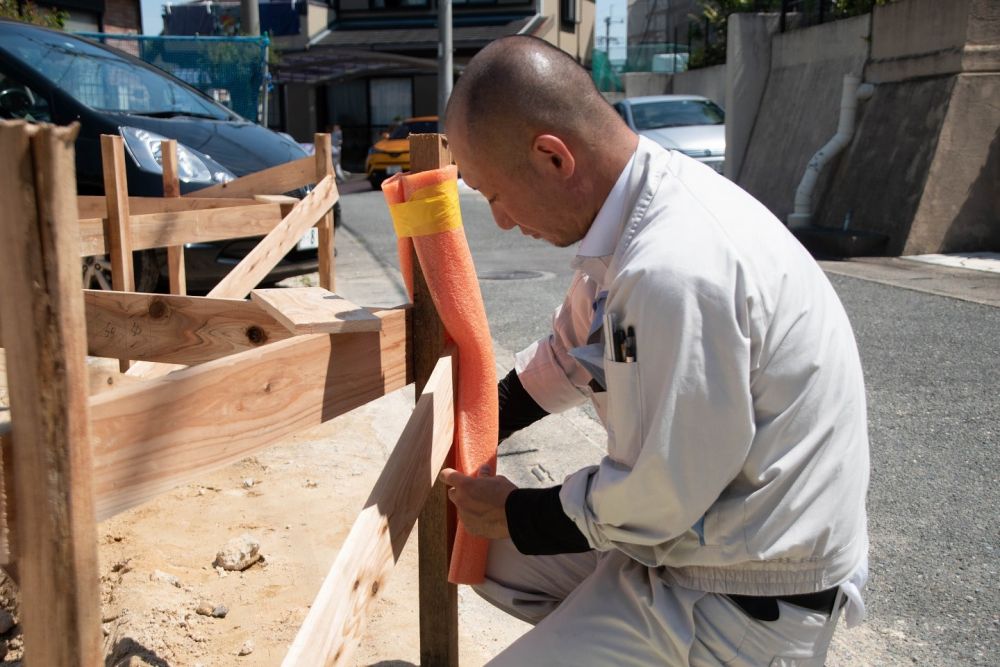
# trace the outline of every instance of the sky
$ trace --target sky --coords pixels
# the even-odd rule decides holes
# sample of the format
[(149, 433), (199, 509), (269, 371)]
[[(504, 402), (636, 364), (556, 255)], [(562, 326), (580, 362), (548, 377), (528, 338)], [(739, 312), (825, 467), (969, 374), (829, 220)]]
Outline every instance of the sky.
[(165, 3), (161, 0), (141, 0), (142, 22), (144, 34), (149, 35), (159, 35), (162, 30), (162, 7)]

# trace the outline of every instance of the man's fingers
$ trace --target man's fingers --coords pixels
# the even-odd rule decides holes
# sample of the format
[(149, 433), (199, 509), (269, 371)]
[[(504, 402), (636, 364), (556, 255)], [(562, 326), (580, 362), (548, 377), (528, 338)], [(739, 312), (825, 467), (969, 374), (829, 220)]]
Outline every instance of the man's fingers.
[(448, 468), (443, 468), (439, 474), (438, 479), (442, 482), (451, 487), (456, 487), (469, 477), (454, 469)]

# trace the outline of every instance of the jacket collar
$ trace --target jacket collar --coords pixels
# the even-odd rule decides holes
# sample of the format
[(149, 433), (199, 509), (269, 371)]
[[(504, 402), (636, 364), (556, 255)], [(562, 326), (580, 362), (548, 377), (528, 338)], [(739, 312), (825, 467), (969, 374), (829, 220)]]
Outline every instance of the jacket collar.
[(627, 226), (644, 215), (660, 178), (650, 180), (653, 158), (666, 152), (654, 142), (640, 135), (636, 151), (623, 170), (582, 241), (571, 264), (571, 268), (584, 272), (599, 285), (604, 286), (608, 268)]

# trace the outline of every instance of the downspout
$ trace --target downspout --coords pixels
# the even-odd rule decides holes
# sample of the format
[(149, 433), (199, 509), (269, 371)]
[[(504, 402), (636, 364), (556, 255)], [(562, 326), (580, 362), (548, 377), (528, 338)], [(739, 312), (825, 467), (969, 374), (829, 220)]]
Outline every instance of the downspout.
[(861, 84), (860, 77), (849, 74), (844, 76), (839, 122), (836, 134), (820, 149), (813, 156), (807, 166), (795, 195), (794, 212), (788, 216), (788, 228), (808, 227), (811, 223), (812, 215), (812, 197), (819, 175), (826, 164), (851, 142), (855, 129), (858, 101), (870, 98), (875, 90), (871, 83)]

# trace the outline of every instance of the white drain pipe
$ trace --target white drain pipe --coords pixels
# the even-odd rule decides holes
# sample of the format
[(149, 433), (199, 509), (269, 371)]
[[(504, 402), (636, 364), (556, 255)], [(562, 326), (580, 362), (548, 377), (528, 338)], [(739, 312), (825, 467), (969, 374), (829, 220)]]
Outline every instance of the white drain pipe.
[(844, 76), (839, 122), (836, 134), (812, 157), (807, 166), (796, 192), (794, 212), (788, 216), (788, 227), (795, 228), (809, 226), (812, 216), (812, 194), (820, 174), (825, 165), (845, 147), (849, 144), (855, 130), (858, 101), (870, 98), (874, 91), (874, 85), (867, 83), (862, 85), (859, 77), (849, 74)]

